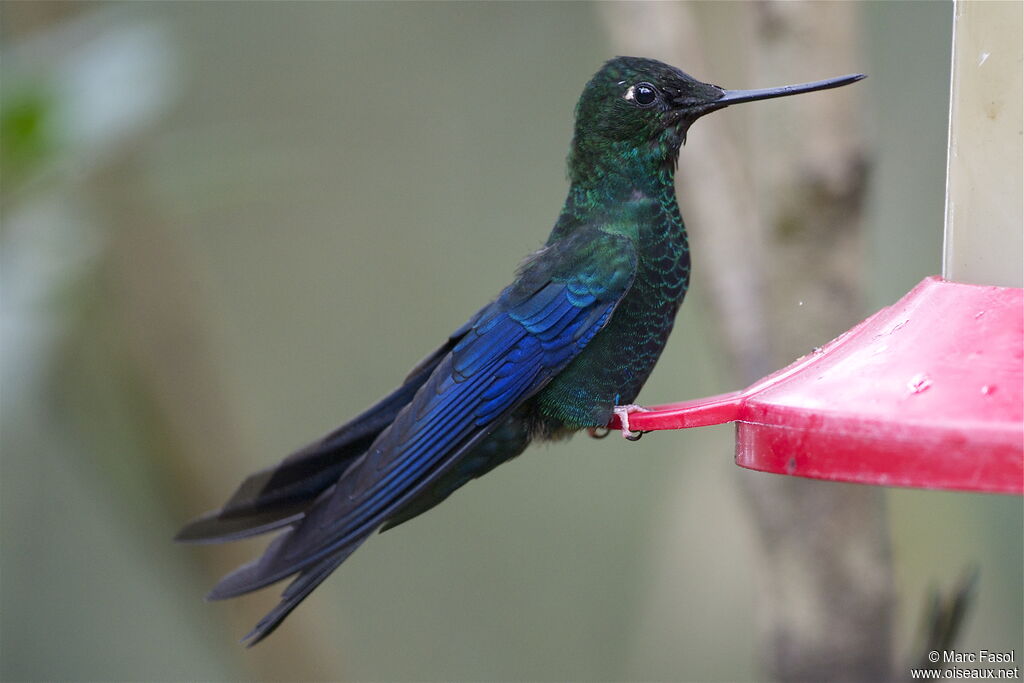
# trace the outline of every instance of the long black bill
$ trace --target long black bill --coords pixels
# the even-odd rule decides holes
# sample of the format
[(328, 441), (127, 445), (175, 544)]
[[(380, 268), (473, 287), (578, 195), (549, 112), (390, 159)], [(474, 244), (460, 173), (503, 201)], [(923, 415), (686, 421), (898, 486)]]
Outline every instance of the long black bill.
[(865, 74), (850, 74), (844, 76), (802, 84), (791, 85), (773, 88), (750, 90), (725, 90), (723, 97), (715, 101), (714, 105), (725, 106), (733, 104), (766, 99), (774, 98), (839, 87), (847, 85), (865, 78)]

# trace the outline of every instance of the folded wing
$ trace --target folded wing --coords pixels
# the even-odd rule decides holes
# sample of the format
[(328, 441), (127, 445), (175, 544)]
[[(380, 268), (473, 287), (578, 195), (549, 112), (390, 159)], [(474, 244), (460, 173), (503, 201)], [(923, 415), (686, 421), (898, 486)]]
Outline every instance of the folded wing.
[(286, 590), (281, 603), (249, 635), (251, 645), (268, 635), (299, 602), (371, 534), (451, 468), (513, 410), (539, 390), (575, 357), (605, 324), (631, 284), (636, 270), (636, 255), (631, 239), (588, 227), (536, 253), (522, 268), (515, 282), (477, 316), (453, 349), (438, 361), (430, 375), (363, 455), (347, 466), (336, 483), (324, 490), (292, 527), (276, 538), (260, 558), (225, 577), (211, 592), (210, 599), (226, 598), (256, 590), (292, 575), (300, 574)]
[(174, 540), (193, 543), (214, 543), (238, 540), (290, 525), (301, 519), (305, 511), (320, 494), (335, 483), (342, 475), (369, 447), (410, 401), (440, 363), (466, 334), (478, 317), (479, 313), (465, 325), (455, 331), (445, 343), (424, 359), (413, 369), (400, 387), (361, 414), (322, 438), (291, 454), (279, 464), (252, 474), (243, 481), (225, 505), (192, 521), (179, 532)]

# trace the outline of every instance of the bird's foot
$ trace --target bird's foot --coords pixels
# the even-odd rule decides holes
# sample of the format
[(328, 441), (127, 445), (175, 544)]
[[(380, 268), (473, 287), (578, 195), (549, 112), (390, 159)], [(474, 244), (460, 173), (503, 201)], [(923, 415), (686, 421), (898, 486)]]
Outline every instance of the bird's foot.
[(640, 431), (631, 431), (629, 421), (629, 415), (638, 412), (649, 412), (648, 408), (639, 405), (631, 404), (614, 406), (613, 412), (619, 418), (622, 436), (626, 439), (632, 441), (638, 441), (644, 433)]
[(591, 427), (587, 429), (589, 436), (595, 439), (602, 439), (608, 436), (611, 430), (607, 427)]

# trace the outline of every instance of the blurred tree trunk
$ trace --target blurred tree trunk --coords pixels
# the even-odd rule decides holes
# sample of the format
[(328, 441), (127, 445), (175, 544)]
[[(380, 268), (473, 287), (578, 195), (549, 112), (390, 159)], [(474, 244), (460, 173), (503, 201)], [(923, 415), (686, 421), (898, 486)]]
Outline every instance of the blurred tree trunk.
[[(208, 339), (184, 257), (178, 236), (152, 196), (144, 161), (151, 150), (153, 126), (165, 112), (174, 87), (168, 85), (174, 52), (161, 43), (158, 20), (130, 21), (90, 3), (54, 2), (4, 4), (2, 37), (32, 55), (41, 73), (12, 68), (13, 82), (25, 81), (42, 92), (38, 128), (60, 127), (50, 120), (87, 110), (92, 117), (80, 130), (36, 133), (58, 137), (61, 143), (39, 148), (27, 174), (5, 189), (5, 210), (15, 202), (42, 205), (73, 226), (55, 234), (65, 237), (96, 228), (96, 255), (37, 262), (38, 277), (63, 285), (63, 278), (75, 277), (59, 304), (61, 326), (45, 326), (36, 343), (53, 344), (33, 361), (45, 368), (46, 438), (58, 444), (64, 432), (71, 447), (57, 454), (64, 466), (79, 475), (83, 497), (100, 497), (123, 526), (105, 531), (134, 533), (117, 543), (138, 567), (120, 567), (107, 584), (88, 581), (96, 558), (73, 558), (86, 574), (86, 587), (146, 585), (173, 577), (175, 566), (188, 564), (197, 549), (173, 545), (165, 516), (169, 509), (179, 525), (192, 513), (219, 505), (225, 490), (215, 485), (238, 476), (241, 443), (234, 432), (208, 352)], [(327, 668), (314, 634), (283, 630), (275, 647), (248, 653), (239, 646), (216, 650), (238, 671), (272, 680), (315, 680)], [(88, 80), (98, 69), (109, 78), (111, 63), (127, 54), (141, 65), (146, 84), (138, 98), (118, 92), (118, 71), (105, 92)], [(139, 601), (134, 629), (159, 634), (187, 631), (172, 619), (189, 614), (189, 609), (162, 616), (145, 594), (126, 598)], [(107, 597), (102, 591), (61, 606), (60, 621), (72, 624), (125, 613), (93, 605)], [(109, 651), (91, 652), (77, 640), (45, 667), (94, 667)], [(46, 534), (58, 517), (82, 513), (75, 503), (60, 499), (49, 514), (33, 520), (32, 535)], [(253, 602), (232, 611), (234, 629), (240, 637), (266, 610)], [(227, 609), (203, 605), (199, 591), (175, 597), (195, 605), (207, 621), (222, 619)], [(249, 558), (237, 547), (222, 554), (234, 559), (209, 568), (210, 581)], [(127, 647), (116, 638), (122, 623), (97, 621), (94, 629), (109, 635), (111, 653)], [(162, 666), (134, 652), (109, 670), (119, 672), (138, 664)], [(52, 492), (38, 468), (17, 485)], [(134, 584), (132, 574), (145, 574), (147, 564), (171, 565), (168, 571)], [(14, 667), (41, 667), (36, 651), (14, 663)], [(195, 656), (184, 638), (164, 646)], [(41, 318), (52, 314), (44, 301), (29, 309)], [(31, 629), (54, 618), (45, 608), (34, 620)], [(53, 251), (74, 251), (83, 245), (66, 241)], [(65, 585), (39, 584), (58, 595)], [(100, 59), (89, 49), (95, 44), (105, 45)], [(63, 530), (89, 528), (74, 523), (58, 525)], [(66, 65), (85, 62), (89, 67), (75, 71)], [(223, 474), (213, 485), (208, 480), (211, 471)], [(166, 582), (164, 591), (180, 590), (182, 586)], [(117, 131), (102, 128), (115, 119)], [(82, 547), (99, 545), (84, 537)], [(95, 105), (107, 97), (117, 104)], [(74, 272), (63, 259), (83, 269)], [(174, 670), (190, 671), (188, 662)]]
[[(225, 403), (209, 353), (208, 339), (196, 301), (203, 300), (186, 274), (195, 271), (195, 265), (184, 262), (186, 255), (166, 218), (157, 210), (136, 155), (126, 155), (96, 175), (90, 190), (104, 208), (111, 231), (109, 245), (110, 277), (127, 357), (142, 385), (138, 390), (146, 396), (176, 442), (166, 461), (159, 464), (171, 480), (166, 488), (182, 523), (198, 510), (212, 509), (223, 502), (223, 484), (237, 479), (243, 447)], [(261, 680), (315, 680), (330, 668), (319, 654), (328, 651), (317, 646), (317, 635), (308, 629), (286, 628), (275, 634), (276, 648), (257, 648), (247, 651), (239, 645), (231, 651), (241, 666)], [(252, 546), (230, 545), (203, 554), (211, 582), (251, 558)], [(230, 610), (233, 631), (240, 637), (276, 602), (276, 595), (265, 597), (262, 602), (248, 600)], [(223, 617), (224, 603), (206, 605), (210, 620)], [(180, 554), (196, 556), (197, 547), (177, 546)], [(200, 601), (203, 597), (198, 593), (182, 599)]]
[[(859, 101), (864, 94), (853, 86), (774, 104), (759, 103), (735, 109), (744, 114), (717, 114), (695, 124), (679, 171), (680, 200), (694, 251), (696, 286), (707, 290), (738, 389), (828, 341), (862, 319), (863, 232), (861, 223), (866, 167)], [(893, 588), (883, 492), (874, 488), (741, 472), (739, 478), (760, 543), (760, 565), (751, 568), (760, 583), (761, 658), (768, 675), (777, 680), (884, 680), (891, 679)], [(755, 88), (814, 80), (855, 71), (862, 63), (855, 3), (759, 3), (653, 4), (603, 5), (604, 17), (618, 53), (663, 58), (698, 78), (737, 88)], [(752, 118), (754, 135), (748, 140), (729, 125), (739, 116)]]

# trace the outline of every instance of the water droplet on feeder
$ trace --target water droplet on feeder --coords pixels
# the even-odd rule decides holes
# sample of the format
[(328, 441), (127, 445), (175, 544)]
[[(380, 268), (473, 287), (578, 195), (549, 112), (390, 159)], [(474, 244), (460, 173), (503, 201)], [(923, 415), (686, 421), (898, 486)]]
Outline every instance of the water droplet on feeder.
[(913, 394), (918, 394), (922, 393), (930, 388), (932, 384), (931, 380), (925, 373), (918, 373), (911, 378), (907, 384), (909, 391)]

